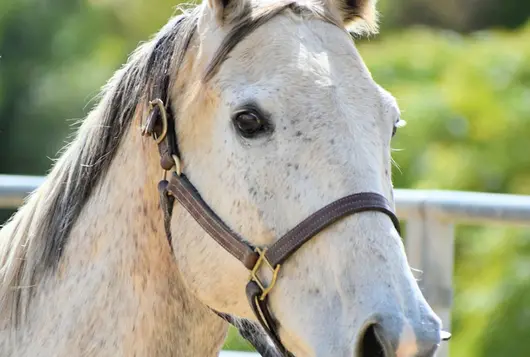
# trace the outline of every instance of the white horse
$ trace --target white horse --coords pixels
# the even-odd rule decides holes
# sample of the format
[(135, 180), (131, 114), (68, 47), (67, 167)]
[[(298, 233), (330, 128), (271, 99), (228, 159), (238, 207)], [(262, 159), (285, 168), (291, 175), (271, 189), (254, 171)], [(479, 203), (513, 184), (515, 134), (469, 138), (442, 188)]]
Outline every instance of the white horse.
[[(140, 46), (104, 89), (100, 102), (84, 121), (73, 141), (64, 151), (44, 183), (0, 231), (0, 356), (160, 356), (199, 357), (217, 356), (229, 326), (211, 310), (243, 319), (256, 320), (244, 294), (249, 271), (210, 237), (182, 206), (175, 202), (170, 226), (172, 250), (166, 238), (156, 185), (162, 176), (156, 144), (140, 132), (149, 112), (148, 102), (159, 87), (167, 87), (174, 120), (170, 126), (178, 138), (183, 170), (210, 207), (238, 234), (254, 246), (266, 247), (313, 212), (344, 195), (364, 191), (378, 192), (392, 202), (390, 141), (400, 117), (395, 99), (373, 81), (345, 28), (359, 33), (376, 29), (375, 0), (312, 0), (301, 2), (242, 0), (209, 0), (171, 20), (152, 40)], [(364, 212), (345, 218), (322, 231), (284, 263), (268, 299), (282, 344), (296, 356), (368, 357), (373, 356), (432, 357), (441, 337), (441, 323), (423, 297), (409, 268), (401, 239), (388, 216), (377, 212)], [(261, 271), (262, 280), (271, 277)]]

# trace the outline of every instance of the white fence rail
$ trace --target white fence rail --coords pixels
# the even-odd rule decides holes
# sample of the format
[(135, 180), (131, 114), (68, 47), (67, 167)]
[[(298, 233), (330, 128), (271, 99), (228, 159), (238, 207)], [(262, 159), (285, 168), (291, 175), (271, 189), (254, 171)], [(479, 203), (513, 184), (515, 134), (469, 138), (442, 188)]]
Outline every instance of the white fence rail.
[[(454, 225), (460, 223), (468, 223), (485, 225), (496, 224), (530, 226), (530, 196), (450, 191), (403, 190), (395, 191), (398, 217), (407, 222), (406, 229), (405, 244), (410, 265), (414, 268), (422, 271), (420, 286), (430, 304), (442, 319), (445, 327), (450, 330), (452, 297), (452, 285), (454, 254)], [(39, 186), (43, 181), (43, 177), (0, 175), (0, 208), (14, 208), (20, 205), (27, 194)], [(223, 351), (220, 357), (249, 357), (258, 355), (250, 353)], [(447, 344), (443, 344), (437, 357), (448, 357)]]

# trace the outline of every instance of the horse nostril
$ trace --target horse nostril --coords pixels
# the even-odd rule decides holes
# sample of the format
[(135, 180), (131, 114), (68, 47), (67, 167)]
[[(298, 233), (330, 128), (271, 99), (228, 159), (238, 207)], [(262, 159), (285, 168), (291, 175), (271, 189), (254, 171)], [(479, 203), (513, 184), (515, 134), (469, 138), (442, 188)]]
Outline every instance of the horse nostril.
[(396, 339), (392, 339), (392, 334), (385, 330), (381, 324), (377, 323), (367, 327), (359, 342), (359, 346), (355, 356), (360, 357), (394, 357), (398, 351), (401, 351), (400, 355), (412, 357), (434, 357), (439, 343), (429, 340), (417, 341), (412, 345), (406, 346), (408, 345), (401, 346), (399, 336), (393, 336), (398, 338)]
[(376, 325), (370, 325), (365, 331), (360, 344), (360, 350), (358, 354), (359, 357), (391, 357), (388, 351), (386, 345), (385, 347), (386, 342), (381, 340), (380, 334), (376, 333)]

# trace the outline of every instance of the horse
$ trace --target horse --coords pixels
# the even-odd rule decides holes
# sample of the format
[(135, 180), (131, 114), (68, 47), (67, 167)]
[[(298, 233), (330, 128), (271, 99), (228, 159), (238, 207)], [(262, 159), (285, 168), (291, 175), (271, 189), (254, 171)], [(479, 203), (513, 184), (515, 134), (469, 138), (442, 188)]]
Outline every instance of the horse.
[[(391, 173), (391, 139), (401, 120), (397, 101), (372, 78), (353, 42), (351, 36), (377, 32), (376, 0), (207, 0), (172, 17), (151, 40), (141, 44), (103, 88), (98, 103), (82, 122), (71, 142), (63, 150), (44, 181), (0, 230), (0, 350), (2, 356), (180, 356), (218, 356), (229, 326), (220, 316), (251, 324), (260, 332), (276, 338), (288, 354), (297, 356), (432, 357), (443, 336), (441, 321), (424, 298), (408, 264), (395, 217)], [(271, 265), (265, 250), (305, 218), (344, 196), (369, 191), (379, 200), (376, 209), (360, 210), (320, 227), (281, 264)], [(249, 268), (226, 249), (204, 227), (222, 221), (238, 238), (238, 245), (255, 249), (247, 257), (257, 264), (250, 277), (252, 284), (261, 283), (257, 305), (266, 299), (267, 306), (256, 313), (244, 289), (249, 283)], [(206, 222), (195, 215), (197, 206), (185, 207), (174, 200), (175, 188), (159, 190), (158, 183), (184, 174), (200, 196)], [(168, 138), (178, 139), (178, 149), (161, 158), (160, 146)]]

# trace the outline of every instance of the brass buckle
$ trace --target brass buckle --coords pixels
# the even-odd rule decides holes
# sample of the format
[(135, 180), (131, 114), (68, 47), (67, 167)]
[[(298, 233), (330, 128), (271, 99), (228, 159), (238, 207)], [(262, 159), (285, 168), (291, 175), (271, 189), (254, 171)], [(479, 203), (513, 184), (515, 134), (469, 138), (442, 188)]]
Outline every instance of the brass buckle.
[[(159, 144), (163, 141), (166, 136), (168, 127), (168, 122), (167, 113), (165, 109), (164, 102), (159, 98), (149, 101), (149, 113), (151, 113), (155, 106), (159, 109), (162, 122), (162, 134), (158, 137), (153, 134), (153, 136), (157, 144)], [(151, 134), (147, 132), (151, 126), (152, 127), (154, 123), (148, 122), (142, 129), (142, 135)], [(155, 120), (155, 117), (150, 119)]]
[[(262, 250), (259, 248), (255, 248), (255, 251), (260, 255), (250, 274), (250, 280), (256, 282), (262, 291), (260, 298), (261, 301), (263, 301), (275, 285), (280, 268), (280, 263), (274, 268), (267, 259), (265, 255), (267, 250), (266, 248)], [(271, 283), (266, 288), (257, 275), (257, 274), (261, 267), (264, 262), (272, 272), (272, 278)]]
[[(164, 103), (160, 98), (156, 98), (156, 99), (149, 101), (149, 118), (146, 124), (142, 129), (142, 135), (152, 135), (158, 145), (164, 140), (167, 135), (168, 127), (168, 118)], [(162, 132), (159, 137), (151, 131), (155, 121), (156, 117), (150, 115), (155, 107), (158, 107), (160, 113), (160, 117), (162, 121)], [(182, 173), (182, 163), (178, 155), (171, 155), (174, 162), (174, 172), (180, 177)], [(166, 180), (167, 173), (168, 172), (164, 171), (163, 179)]]

